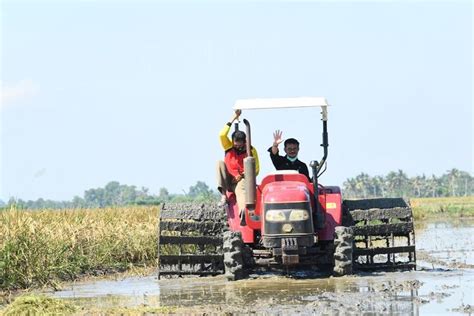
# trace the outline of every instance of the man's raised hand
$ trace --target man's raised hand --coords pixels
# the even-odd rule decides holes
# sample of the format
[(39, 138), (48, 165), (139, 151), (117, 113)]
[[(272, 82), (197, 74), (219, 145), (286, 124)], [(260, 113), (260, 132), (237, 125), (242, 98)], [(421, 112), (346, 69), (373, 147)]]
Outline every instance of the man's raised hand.
[(282, 131), (278, 130), (276, 130), (273, 134), (274, 139), (273, 144), (273, 146), (278, 147), (281, 142), (283, 141), (282, 138)]
[(238, 119), (241, 114), (241, 110), (239, 109), (238, 109), (234, 111), (234, 114), (231, 120), (231, 122), (233, 122)]

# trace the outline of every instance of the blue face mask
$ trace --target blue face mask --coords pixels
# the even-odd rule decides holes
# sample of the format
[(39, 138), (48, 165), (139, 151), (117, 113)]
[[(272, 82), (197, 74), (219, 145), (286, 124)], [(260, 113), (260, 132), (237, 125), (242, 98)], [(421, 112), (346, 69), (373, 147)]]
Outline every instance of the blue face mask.
[(291, 157), (287, 156), (287, 159), (292, 162), (294, 162), (298, 159), (297, 156), (293, 157)]

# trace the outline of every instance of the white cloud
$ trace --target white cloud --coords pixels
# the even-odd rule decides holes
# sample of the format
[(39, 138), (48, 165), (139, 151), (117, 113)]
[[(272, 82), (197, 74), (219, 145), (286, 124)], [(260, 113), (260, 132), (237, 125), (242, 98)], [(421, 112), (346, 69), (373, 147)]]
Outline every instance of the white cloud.
[(39, 87), (36, 83), (29, 79), (25, 79), (18, 82), (14, 84), (6, 84), (0, 81), (0, 107), (4, 108), (12, 103), (17, 100), (29, 97), (36, 95), (39, 91)]

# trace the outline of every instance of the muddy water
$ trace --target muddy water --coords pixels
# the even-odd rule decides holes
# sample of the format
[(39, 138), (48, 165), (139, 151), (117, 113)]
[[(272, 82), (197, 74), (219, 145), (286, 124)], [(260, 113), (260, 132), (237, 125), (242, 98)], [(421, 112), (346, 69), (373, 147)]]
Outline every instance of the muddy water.
[(307, 314), (361, 314), (369, 315), (386, 314), (406, 314), (419, 315), (472, 313), (474, 304), (474, 220), (457, 223), (437, 222), (425, 223), (416, 229), (418, 265), (417, 271), (370, 274), (361, 274), (340, 278), (336, 278), (305, 272), (292, 275), (261, 274), (252, 276), (246, 280), (228, 283), (222, 276), (216, 277), (157, 280), (154, 276), (130, 278), (121, 280), (78, 283), (50, 295), (71, 300), (79, 305), (105, 308), (120, 306), (169, 306), (176, 307), (178, 313), (210, 313)]

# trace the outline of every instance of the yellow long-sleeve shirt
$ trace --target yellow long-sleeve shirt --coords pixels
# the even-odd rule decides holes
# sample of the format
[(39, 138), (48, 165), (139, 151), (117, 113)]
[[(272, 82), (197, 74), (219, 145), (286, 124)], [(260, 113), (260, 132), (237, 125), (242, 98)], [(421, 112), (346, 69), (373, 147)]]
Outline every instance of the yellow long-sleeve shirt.
[[(233, 142), (229, 139), (228, 134), (230, 130), (231, 126), (227, 124), (220, 130), (219, 137), (222, 146), (227, 155), (227, 153), (229, 150), (233, 148)], [(241, 172), (243, 172), (243, 162), (238, 161), (236, 156), (234, 153), (234, 159), (229, 159), (232, 160), (231, 166), (227, 166), (229, 173), (235, 176)], [(259, 161), (258, 154), (255, 148), (251, 146), (252, 155), (255, 159), (255, 165), (256, 175), (260, 174), (259, 173)], [(245, 157), (247, 156), (245, 153)]]

